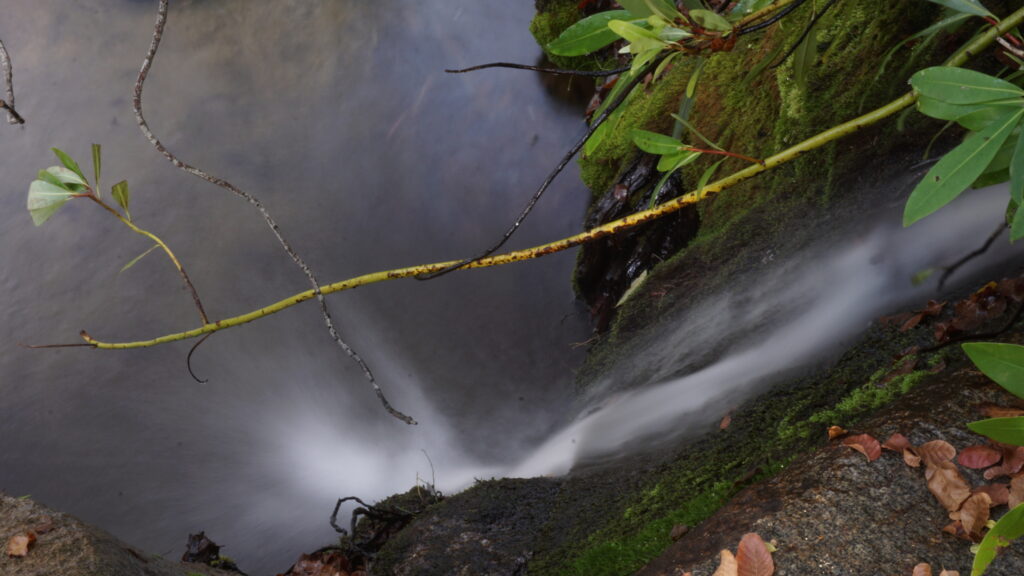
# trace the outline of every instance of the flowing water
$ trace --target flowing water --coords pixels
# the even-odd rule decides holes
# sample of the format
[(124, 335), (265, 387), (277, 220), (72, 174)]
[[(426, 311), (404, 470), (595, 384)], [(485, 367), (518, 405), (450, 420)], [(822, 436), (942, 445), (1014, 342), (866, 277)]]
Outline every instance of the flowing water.
[[(421, 426), (408, 427), (385, 415), (356, 367), (329, 340), (314, 305), (306, 305), (211, 338), (192, 362), (207, 384), (193, 382), (184, 368), (188, 343), (130, 352), (20, 349), (14, 343), (68, 343), (83, 328), (103, 339), (145, 338), (194, 326), (196, 315), (171, 266), (156, 253), (120, 275), (119, 268), (149, 245), (91, 206), (74, 202), (37, 230), (24, 210), (24, 194), (36, 171), (52, 163), (48, 147), (63, 147), (87, 166), (89, 142), (104, 144), (104, 182), (130, 179), (135, 220), (163, 236), (184, 260), (213, 318), (242, 313), (307, 288), (304, 280), (247, 204), (168, 165), (138, 133), (130, 107), (130, 89), (150, 37), (155, 3), (120, 0), (10, 0), (0, 15), (0, 36), (12, 52), (19, 109), (29, 122), (24, 128), (0, 126), (0, 160), (5, 188), (0, 233), (3, 353), (0, 357), (0, 489), (70, 512), (152, 552), (179, 555), (187, 533), (204, 529), (252, 574), (280, 572), (298, 553), (331, 540), (326, 518), (337, 496), (380, 498), (432, 477), (446, 492), (491, 475), (553, 474), (675, 434), (701, 430), (776, 376), (820, 363), (886, 309), (927, 298), (929, 289), (909, 286), (913, 272), (951, 260), (985, 237), (1002, 212), (1006, 190), (983, 191), (905, 231), (895, 224), (907, 181), (892, 184), (892, 221), (858, 233), (839, 246), (822, 246), (743, 281), (667, 324), (647, 353), (598, 382), (576, 420), (558, 429), (574, 411), (570, 371), (580, 358), (569, 344), (586, 339), (589, 325), (571, 298), (571, 253), (493, 270), (458, 273), (427, 283), (402, 280), (329, 297), (344, 334), (373, 367), (396, 407), (417, 417)], [(441, 70), (492, 60), (535, 61), (540, 53), (527, 32), (532, 2), (305, 0), (173, 2), (170, 22), (145, 94), (149, 123), (173, 151), (261, 197), (292, 242), (327, 282), (381, 269), (470, 255), (494, 240), (580, 129), (579, 103), (534, 75), (496, 71), (448, 77)], [(578, 231), (587, 195), (570, 169), (512, 243), (519, 247)], [(1003, 241), (977, 267), (1007, 262), (1016, 253)]]
[[(105, 340), (145, 338), (196, 326), (197, 315), (172, 266), (157, 252), (121, 274), (118, 269), (150, 245), (90, 204), (74, 201), (38, 230), (25, 210), (25, 194), (37, 170), (56, 163), (48, 148), (60, 146), (89, 170), (89, 143), (104, 145), (103, 182), (130, 181), (132, 217), (167, 240), (187, 267), (213, 319), (244, 313), (309, 287), (254, 210), (238, 198), (175, 169), (144, 141), (131, 110), (130, 93), (152, 33), (156, 3), (119, 0), (8, 0), (0, 13), (0, 35), (12, 55), (18, 108), (28, 122), (23, 128), (0, 125), (0, 166), (4, 189), (0, 219), (0, 343), (0, 491), (30, 495), (153, 552), (179, 556), (189, 531), (205, 530), (251, 573), (282, 571), (302, 551), (331, 540), (327, 517), (337, 496), (380, 498), (431, 477), (428, 453), (441, 486), (461, 485), (542, 440), (571, 402), (571, 368), (580, 358), (569, 344), (587, 339), (589, 329), (570, 292), (572, 253), (496, 270), (455, 274), (430, 282), (401, 281), (329, 297), (342, 332), (371, 365), (394, 405), (421, 422), (412, 429), (385, 414), (356, 366), (331, 342), (313, 304), (213, 337), (197, 352), (192, 365), (208, 384), (193, 382), (184, 366), (189, 343), (129, 352), (21, 349), (15, 345), (74, 342), (81, 328)], [(533, 63), (541, 55), (527, 29), (534, 10), (530, 2), (357, 0), (174, 1), (162, 46), (146, 87), (145, 109), (152, 129), (181, 157), (257, 195), (277, 218), (287, 238), (326, 282), (372, 271), (471, 255), (494, 241), (582, 128), (579, 105), (565, 90), (529, 73), (500, 70), (453, 77), (442, 70), (499, 59)], [(571, 167), (512, 243), (530, 245), (578, 231), (588, 195)]]

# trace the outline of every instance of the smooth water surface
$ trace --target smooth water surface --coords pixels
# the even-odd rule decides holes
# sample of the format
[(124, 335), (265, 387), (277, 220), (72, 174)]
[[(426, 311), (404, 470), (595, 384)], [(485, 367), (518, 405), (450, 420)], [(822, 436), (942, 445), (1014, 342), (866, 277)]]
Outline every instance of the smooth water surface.
[[(571, 400), (572, 343), (587, 338), (586, 320), (575, 307), (569, 281), (572, 253), (492, 270), (458, 273), (430, 282), (403, 280), (328, 297), (343, 334), (371, 365), (395, 406), (421, 421), (413, 429), (384, 414), (357, 367), (334, 346), (312, 304), (212, 337), (196, 354), (192, 366), (208, 383), (193, 382), (184, 366), (190, 342), (128, 352), (20, 349), (16, 343), (74, 343), (81, 328), (106, 340), (148, 338), (198, 325), (191, 301), (167, 260), (155, 252), (123, 274), (118, 269), (150, 245), (92, 205), (73, 201), (41, 228), (34, 228), (24, 205), (28, 186), (38, 170), (55, 163), (49, 147), (66, 149), (88, 170), (90, 142), (103, 144), (105, 187), (123, 178), (131, 182), (133, 219), (162, 236), (185, 262), (212, 319), (243, 313), (309, 287), (252, 208), (236, 197), (177, 170), (149, 146), (135, 124), (129, 96), (152, 32), (156, 3), (121, 0), (9, 0), (0, 14), (0, 34), (12, 55), (18, 108), (28, 122), (23, 128), (0, 125), (0, 164), (3, 186), (0, 234), (0, 489), (70, 512), (152, 552), (178, 557), (190, 531), (205, 530), (251, 574), (284, 570), (299, 552), (330, 542), (327, 516), (339, 495), (377, 499), (430, 477), (429, 453), (439, 486), (459, 486), (518, 455), (548, 435)], [(388, 268), (473, 255), (500, 235), (561, 153), (581, 131), (580, 107), (566, 102), (565, 86), (548, 86), (532, 74), (499, 70), (452, 77), (442, 70), (495, 60), (535, 62), (540, 54), (528, 32), (532, 2), (353, 0), (176, 0), (146, 90), (145, 110), (152, 128), (177, 155), (259, 196), (278, 220), (285, 234), (325, 283)], [(587, 194), (570, 168), (511, 244), (520, 248), (578, 231)]]

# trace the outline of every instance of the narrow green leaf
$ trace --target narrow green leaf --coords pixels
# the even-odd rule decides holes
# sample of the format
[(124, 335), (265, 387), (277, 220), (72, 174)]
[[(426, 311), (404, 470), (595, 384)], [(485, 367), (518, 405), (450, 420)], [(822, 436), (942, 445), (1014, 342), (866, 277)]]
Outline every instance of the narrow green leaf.
[(71, 191), (75, 191), (79, 189), (83, 189), (87, 184), (79, 175), (72, 171), (60, 166), (50, 166), (45, 171), (62, 184), (58, 185)]
[(585, 156), (591, 156), (604, 140), (610, 132), (610, 125), (614, 117), (613, 115), (594, 131), (584, 145), (583, 152)]
[(903, 223), (906, 227), (934, 212), (951, 201), (969, 187), (986, 168), (1019, 121), (1024, 112), (1009, 110), (985, 130), (971, 135), (963, 143), (947, 154), (935, 165), (915, 188), (908, 199), (904, 212)]
[(644, 18), (654, 13), (649, 8), (644, 0), (625, 0), (617, 3), (632, 14), (638, 17)]
[(112, 196), (119, 206), (127, 213), (129, 208), (129, 190), (127, 180), (123, 180), (112, 186), (111, 193), (112, 191)]
[(936, 23), (900, 41), (886, 52), (875, 75), (876, 80), (883, 74), (889, 63), (897, 51), (911, 42), (918, 39), (922, 39), (911, 51), (911, 58), (917, 49), (930, 43), (936, 35), (946, 29), (951, 29), (958, 26), (971, 17), (969, 14), (958, 13), (943, 19)]
[(661, 76), (671, 63), (675, 57), (682, 53), (679, 52), (673, 52), (662, 60), (656, 68), (653, 77), (654, 80), (656, 80), (661, 77)]
[(934, 3), (942, 5), (952, 9), (958, 12), (976, 15), (978, 16), (995, 18), (994, 15), (976, 0), (928, 0)]
[(798, 87), (805, 91), (807, 90), (810, 71), (816, 62), (818, 57), (818, 53), (817, 30), (818, 22), (814, 22), (811, 28), (795, 51), (793, 57), (794, 78)]
[(40, 170), (37, 175), (38, 179), (51, 184), (65, 190), (71, 191), (66, 183), (65, 183), (52, 173), (47, 170)]
[(684, 146), (682, 142), (672, 137), (644, 130), (634, 129), (631, 134), (634, 143), (642, 150), (649, 153), (663, 156), (666, 155), (674, 155), (680, 153), (680, 148)]
[(93, 143), (91, 148), (94, 173), (94, 183), (97, 193), (99, 193), (101, 169), (101, 145)]
[(1009, 166), (1011, 187), (1010, 192), (1011, 196), (1018, 205), (1024, 204), (1024, 127), (1022, 127), (1016, 143), (1014, 152)]
[(687, 38), (691, 38), (693, 34), (686, 30), (672, 26), (667, 26), (658, 31), (658, 37), (667, 42), (678, 42)]
[(561, 56), (579, 56), (591, 53), (612, 43), (620, 37), (608, 27), (608, 22), (612, 20), (627, 20), (634, 17), (626, 10), (613, 10), (595, 14), (577, 22), (565, 30), (554, 40), (547, 45), (548, 52)]
[[(662, 51), (663, 46), (655, 46), (634, 55), (632, 60), (630, 74), (633, 75), (639, 75), (643, 69), (659, 55)], [(635, 47), (638, 45), (634, 43), (630, 46)]]
[(672, 114), (672, 117), (684, 126), (688, 130), (711, 148), (721, 151), (725, 151), (722, 147), (708, 138), (689, 122), (677, 114)]
[(1024, 446), (1024, 416), (1017, 417), (995, 418), (968, 423), (968, 428), (974, 432), (985, 436), (1001, 443)]
[(1024, 97), (1024, 90), (1009, 82), (986, 74), (963, 68), (938, 66), (920, 70), (911, 77), (910, 84), (921, 95), (952, 104), (972, 104)]
[(682, 18), (682, 14), (677, 10), (675, 6), (671, 1), (661, 0), (644, 0), (646, 6), (652, 13), (661, 17), (670, 22)]
[(623, 20), (610, 20), (607, 25), (614, 33), (632, 43), (641, 45), (638, 51), (643, 49), (644, 46), (652, 46), (656, 43), (663, 46), (665, 43), (658, 36), (655, 32)]
[(121, 268), (118, 274), (120, 274), (124, 272), (133, 266), (150, 253), (159, 247), (158, 243), (154, 245), (139, 255), (134, 258)]
[[(987, 128), (992, 122), (997, 121), (1004, 115), (1009, 108), (1002, 106), (991, 105), (995, 103), (987, 103), (979, 109), (962, 116), (955, 121), (968, 130), (974, 132), (980, 132)], [(1017, 105), (1017, 109), (1024, 108)]]
[(1024, 398), (1024, 346), (1010, 344), (986, 342), (976, 342), (962, 344), (963, 350), (977, 367), (988, 377), (1007, 390), (1020, 398)]
[(719, 167), (724, 161), (724, 159), (715, 163), (705, 170), (700, 179), (697, 185), (696, 190), (700, 190), (704, 188), (710, 181), (713, 176)]
[(71, 157), (61, 150), (56, 148), (51, 149), (63, 165), (76, 174), (84, 181), (86, 181), (86, 177), (76, 162)]
[(1000, 549), (1008, 546), (1010, 542), (1024, 535), (1024, 504), (1020, 504), (1005, 514), (985, 536), (979, 546), (973, 562), (971, 576), (981, 576), (1000, 551)]
[(44, 223), (72, 197), (74, 193), (42, 180), (34, 180), (30, 185), (27, 201), (27, 207), (35, 225), (40, 226)]
[(678, 153), (662, 156), (657, 165), (657, 169), (662, 172), (670, 172), (692, 163), (700, 156), (700, 152), (688, 151), (683, 151)]
[(703, 9), (690, 10), (690, 16), (702, 27), (707, 30), (713, 31), (726, 32), (732, 31), (732, 24), (722, 16), (712, 11)]

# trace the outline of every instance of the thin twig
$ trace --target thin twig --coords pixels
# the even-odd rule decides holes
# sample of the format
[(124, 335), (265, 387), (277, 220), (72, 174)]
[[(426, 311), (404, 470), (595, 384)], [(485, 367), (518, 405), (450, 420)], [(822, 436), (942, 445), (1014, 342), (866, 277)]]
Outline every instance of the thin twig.
[(1002, 235), (1007, 226), (1004, 222), (1001, 222), (997, 228), (993, 231), (982, 246), (965, 255), (952, 264), (942, 268), (943, 272), (938, 281), (938, 289), (941, 290), (948, 279), (954, 273), (961, 267), (971, 260), (985, 253), (991, 246), (998, 237)]
[(532, 71), (556, 75), (561, 75), (591, 77), (604, 77), (622, 73), (630, 70), (630, 66), (627, 66), (609, 70), (586, 71), (582, 70), (562, 69), (549, 68), (504, 62), (496, 62), (469, 67), (462, 69), (446, 69), (445, 73), (458, 74), (491, 68), (507, 68)]
[(795, 0), (793, 3), (786, 6), (770, 17), (766, 20), (743, 28), (737, 31), (737, 35), (744, 35), (758, 31), (768, 27), (777, 22), (802, 5), (807, 0)]
[(0, 42), (0, 67), (2, 67), (4, 77), (6, 96), (6, 100), (0, 100), (0, 108), (7, 109), (8, 123), (13, 125), (26, 123), (24, 119), (15, 109), (15, 97), (13, 89), (13, 69), (9, 54), (1, 39)]
[(186, 358), (186, 366), (189, 373), (194, 380), (202, 385), (210, 381), (207, 379), (200, 379), (193, 370), (191, 365), (191, 361), (193, 354), (199, 346), (203, 344), (212, 334), (212, 332), (199, 339), (190, 349)]
[(774, 69), (782, 65), (797, 49), (806, 39), (817, 23), (835, 3), (837, 0), (828, 0), (819, 12), (814, 16), (806, 27), (801, 35), (798, 39), (775, 64), (771, 65), (768, 69)]
[(151, 44), (144, 60), (134, 87), (132, 102), (138, 125), (151, 144), (176, 167), (192, 175), (229, 191), (245, 200), (258, 210), (282, 247), (297, 266), (303, 271), (312, 287), (320, 306), (323, 319), (331, 337), (348, 356), (359, 365), (385, 410), (394, 417), (410, 425), (416, 424), (415, 420), (393, 408), (387, 399), (369, 367), (359, 354), (342, 339), (337, 331), (316, 277), (310, 268), (285, 239), (280, 231), (279, 226), (267, 210), (257, 198), (223, 179), (215, 177), (180, 160), (163, 145), (150, 129), (142, 111), (142, 98), (144, 84), (160, 44), (167, 19), (169, 0), (160, 0)]
[(491, 255), (503, 246), (521, 226), (545, 192), (573, 158), (583, 147), (587, 141), (594, 133), (614, 112), (629, 96), (632, 91), (669, 53), (665, 53), (657, 57), (642, 70), (638, 71), (625, 87), (622, 92), (590, 125), (587, 130), (567, 152), (530, 199), (519, 215), (497, 243), (475, 257), (463, 260), (454, 265), (434, 273), (416, 276), (417, 280), (430, 280), (459, 269), (471, 263), (476, 262)]

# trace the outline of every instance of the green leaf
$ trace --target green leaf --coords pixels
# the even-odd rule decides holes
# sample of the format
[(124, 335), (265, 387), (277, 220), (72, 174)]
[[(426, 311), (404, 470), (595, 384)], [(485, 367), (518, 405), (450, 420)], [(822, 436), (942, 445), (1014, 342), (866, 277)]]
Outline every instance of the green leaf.
[[(1015, 212), (1011, 224), (1011, 242), (1012, 242), (1024, 237), (1024, 211), (1018, 208)], [(1014, 202), (1011, 198), (1011, 204)]]
[(159, 248), (159, 244), (154, 244), (154, 245), (139, 255), (134, 258), (121, 268), (118, 274), (122, 273), (129, 269), (150, 253), (156, 249)]
[(985, 536), (979, 546), (973, 562), (971, 576), (981, 576), (1000, 551), (1000, 548), (1005, 548), (1014, 540), (1024, 535), (1024, 503), (1006, 513)]
[(548, 52), (561, 56), (579, 56), (591, 53), (612, 43), (620, 37), (608, 27), (608, 22), (615, 20), (626, 20), (634, 17), (630, 13), (624, 10), (613, 10), (595, 14), (577, 22), (565, 30), (554, 40), (547, 45)]
[(657, 165), (657, 169), (662, 172), (670, 172), (692, 163), (700, 156), (700, 152), (690, 151), (683, 151), (675, 154), (665, 155), (661, 157)]
[(59, 186), (70, 191), (77, 191), (85, 188), (86, 183), (79, 175), (72, 171), (60, 166), (51, 166), (44, 171), (49, 174), (56, 180), (60, 182)]
[(101, 145), (93, 143), (91, 148), (94, 173), (94, 183), (98, 194), (99, 188), (101, 169)]
[(938, 33), (948, 28), (952, 29), (953, 27), (958, 26), (972, 16), (968, 14), (959, 13), (943, 19), (936, 23), (900, 41), (886, 52), (879, 66), (875, 79), (879, 78), (885, 70), (892, 58), (899, 49), (905, 46), (910, 42), (922, 38), (924, 39), (915, 45), (911, 50), (910, 59), (915, 56), (920, 47), (924, 46), (930, 43)]
[(129, 205), (129, 190), (127, 180), (123, 180), (112, 186), (111, 192), (114, 199), (118, 205), (128, 213)]
[(1013, 155), (1009, 166), (1011, 187), (1010, 192), (1011, 196), (1018, 205), (1024, 203), (1024, 129), (1022, 129), (1018, 137)]
[(71, 191), (67, 184), (62, 181), (56, 176), (52, 173), (47, 170), (40, 170), (37, 175), (37, 179), (44, 181), (58, 187), (66, 190)]
[(921, 285), (926, 281), (937, 271), (933, 268), (928, 268), (919, 271), (911, 277), (911, 282), (913, 286), (917, 286)]
[(998, 442), (1020, 446), (1024, 446), (1024, 416), (1017, 417), (993, 418), (969, 423), (968, 428), (974, 432), (985, 436)]
[(610, 126), (615, 116), (613, 115), (594, 131), (584, 145), (583, 152), (585, 156), (591, 156), (604, 140), (610, 132)]
[(1020, 111), (1009, 110), (982, 132), (974, 133), (953, 150), (948, 153), (935, 165), (915, 188), (908, 199), (904, 212), (903, 225), (908, 226), (934, 212), (954, 199), (970, 186), (987, 167), (1024, 114), (1024, 110)]
[(986, 74), (962, 68), (938, 66), (925, 69), (914, 74), (909, 82), (915, 90), (923, 96), (952, 104), (972, 104), (1024, 97), (1024, 90), (1009, 82)]
[(976, 0), (929, 0), (931, 2), (945, 6), (959, 12), (985, 17), (995, 18), (994, 15), (990, 12)]
[[(618, 2), (620, 6), (621, 6), (632, 14), (638, 17), (645, 18), (655, 13), (649, 6), (646, 0), (626, 0)], [(656, 0), (656, 4), (662, 5), (663, 9), (668, 10), (669, 8), (667, 0)], [(670, 9), (674, 10), (674, 7)]]
[(964, 351), (972, 361), (985, 375), (1016, 396), (1024, 399), (1024, 346), (1010, 344), (986, 342), (974, 342), (961, 345)]
[[(654, 46), (635, 55), (632, 60), (630, 74), (633, 75), (637, 75), (662, 52), (662, 46)], [(638, 46), (635, 43), (630, 45), (632, 47)]]
[(610, 20), (607, 25), (615, 34), (633, 43), (641, 43), (645, 41), (652, 41), (664, 44), (655, 32), (624, 20)]
[(721, 15), (709, 10), (700, 9), (690, 11), (690, 16), (703, 28), (711, 31), (728, 32), (732, 31), (733, 27), (731, 23)]
[(682, 142), (672, 137), (644, 130), (634, 129), (631, 134), (634, 143), (642, 150), (649, 153), (663, 156), (666, 155), (674, 155), (680, 153), (680, 148), (684, 146)]
[(646, 6), (652, 13), (661, 17), (670, 22), (682, 18), (682, 14), (677, 10), (673, 2), (665, 0), (644, 0)]
[(86, 177), (78, 165), (69, 155), (57, 148), (52, 148), (52, 150), (64, 166), (75, 173), (84, 181), (86, 181)]
[(720, 165), (724, 162), (724, 159), (715, 163), (705, 170), (700, 179), (697, 185), (696, 190), (701, 190), (708, 184)]
[(42, 180), (34, 180), (30, 185), (27, 201), (27, 207), (35, 225), (40, 226), (44, 223), (72, 197), (74, 193)]
[(662, 60), (656, 68), (654, 72), (653, 79), (656, 80), (661, 77), (661, 76), (671, 63), (675, 57), (682, 53), (679, 52), (673, 52)]
[(794, 78), (798, 87), (805, 91), (807, 90), (808, 82), (810, 71), (816, 62), (818, 57), (817, 42), (817, 28), (818, 22), (815, 21), (794, 53), (793, 60)]

